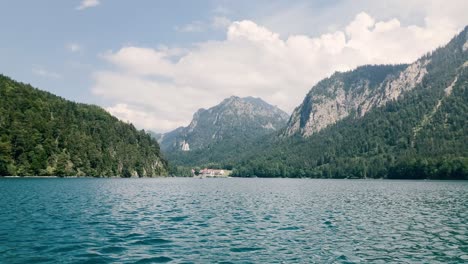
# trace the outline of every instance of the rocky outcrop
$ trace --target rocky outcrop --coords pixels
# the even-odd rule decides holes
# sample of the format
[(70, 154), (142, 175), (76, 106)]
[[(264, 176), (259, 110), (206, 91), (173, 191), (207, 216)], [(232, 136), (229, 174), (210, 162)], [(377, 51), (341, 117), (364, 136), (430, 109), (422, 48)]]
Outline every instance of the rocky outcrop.
[(369, 66), (360, 67), (353, 71), (341, 73), (336, 73), (330, 77), (320, 82), (315, 86), (311, 90), (301, 105), (295, 109), (289, 121), (284, 134), (288, 136), (298, 134), (307, 137), (351, 115), (358, 117), (362, 117), (370, 110), (375, 107), (385, 105), (388, 101), (395, 100), (406, 92), (412, 90), (420, 83), (427, 72), (426, 68), (430, 60), (426, 59), (422, 59), (410, 65), (399, 65), (389, 66), (385, 65)]
[(187, 142), (183, 141), (181, 145), (181, 150), (184, 151), (190, 151), (190, 146)]
[[(427, 69), (426, 68), (430, 60), (426, 59), (422, 59), (410, 65), (395, 78), (396, 79), (391, 78), (387, 81), (382, 84), (376, 92), (377, 96), (370, 98), (370, 102), (366, 110), (376, 106), (381, 106), (389, 101), (398, 99), (398, 97), (404, 93), (413, 89), (422, 82), (423, 78), (427, 73)], [(361, 114), (364, 115), (366, 111)]]

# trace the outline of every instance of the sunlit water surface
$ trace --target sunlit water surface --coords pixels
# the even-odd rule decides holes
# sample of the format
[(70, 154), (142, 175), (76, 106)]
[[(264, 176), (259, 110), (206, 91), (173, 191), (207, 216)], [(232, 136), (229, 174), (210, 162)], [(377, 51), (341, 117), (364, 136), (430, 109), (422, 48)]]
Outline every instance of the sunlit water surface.
[(291, 179), (199, 179), (168, 178), (164, 179), (0, 179), (0, 263), (156, 263), (161, 262), (184, 263), (455, 263), (468, 263), (468, 182), (325, 180)]

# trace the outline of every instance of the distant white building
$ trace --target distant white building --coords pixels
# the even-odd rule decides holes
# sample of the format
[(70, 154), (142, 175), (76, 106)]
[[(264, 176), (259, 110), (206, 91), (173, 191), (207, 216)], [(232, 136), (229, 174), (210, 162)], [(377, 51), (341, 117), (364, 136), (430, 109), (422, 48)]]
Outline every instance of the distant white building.
[(224, 170), (210, 169), (205, 168), (205, 169), (199, 171), (199, 176), (206, 177), (218, 177), (227, 176)]

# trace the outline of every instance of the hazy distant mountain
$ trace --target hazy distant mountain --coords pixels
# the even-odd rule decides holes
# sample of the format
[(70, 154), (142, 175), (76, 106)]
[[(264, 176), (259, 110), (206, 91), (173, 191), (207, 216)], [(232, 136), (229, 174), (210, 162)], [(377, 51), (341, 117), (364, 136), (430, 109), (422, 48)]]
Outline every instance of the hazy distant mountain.
[(161, 156), (158, 143), (143, 131), (138, 131), (133, 125), (121, 122), (98, 106), (75, 103), (0, 75), (0, 176), (9, 175), (30, 175), (43, 176), (47, 175), (66, 176), (119, 176), (128, 177), (132, 176), (147, 177), (164, 175), (168, 174), (168, 164)]
[(230, 140), (234, 140), (241, 144), (247, 140), (271, 133), (282, 129), (285, 125), (289, 116), (283, 111), (278, 108), (267, 103), (259, 98), (248, 97), (242, 98), (233, 96), (223, 100), (220, 104), (208, 109), (200, 109), (195, 113), (191, 122), (188, 127), (182, 127), (161, 136), (160, 141), (162, 149), (168, 152), (179, 151), (189, 151), (198, 150), (213, 146)]

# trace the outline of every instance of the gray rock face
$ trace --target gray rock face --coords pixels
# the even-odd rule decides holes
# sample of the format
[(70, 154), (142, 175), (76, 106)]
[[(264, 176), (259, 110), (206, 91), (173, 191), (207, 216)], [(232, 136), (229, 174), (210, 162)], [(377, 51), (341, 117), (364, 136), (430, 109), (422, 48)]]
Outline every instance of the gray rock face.
[(188, 126), (179, 128), (162, 136), (161, 148), (166, 151), (173, 151), (177, 150), (190, 151), (204, 148), (211, 144), (215, 144), (227, 140), (239, 140), (240, 144), (244, 138), (246, 139), (264, 135), (283, 128), (288, 120), (288, 114), (276, 107), (269, 104), (258, 98), (249, 97), (243, 98), (233, 96), (223, 100), (220, 104), (208, 109), (200, 109), (195, 113), (191, 122)]
[(289, 136), (297, 134), (307, 137), (353, 114), (357, 117), (362, 117), (370, 110), (375, 107), (381, 106), (391, 100), (395, 100), (406, 92), (412, 90), (420, 83), (427, 72), (426, 68), (430, 60), (426, 59), (421, 59), (410, 65), (390, 65), (366, 66), (360, 67), (352, 71), (343, 73), (336, 73), (330, 77), (320, 82), (313, 87), (300, 106), (295, 109), (289, 121), (286, 129), (284, 135)]

